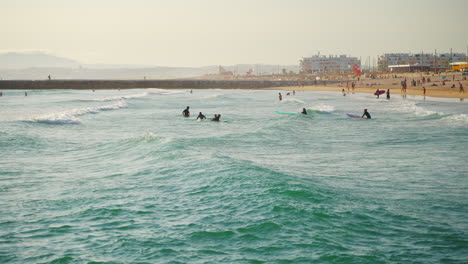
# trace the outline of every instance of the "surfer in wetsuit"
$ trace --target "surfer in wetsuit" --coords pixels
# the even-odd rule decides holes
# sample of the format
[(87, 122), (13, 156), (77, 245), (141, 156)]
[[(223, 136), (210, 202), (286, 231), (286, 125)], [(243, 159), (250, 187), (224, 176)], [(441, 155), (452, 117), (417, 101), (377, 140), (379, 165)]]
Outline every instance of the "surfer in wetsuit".
[(220, 121), (220, 119), (221, 115), (219, 114), (215, 114), (213, 119), (210, 120), (213, 121)]
[(307, 115), (307, 111), (304, 107), (301, 113)]
[(282, 101), (282, 96), (280, 92), (278, 97), (279, 99), (279, 101)]
[(378, 99), (380, 95), (380, 91), (378, 88), (374, 94), (377, 96), (377, 100)]
[(367, 110), (368, 109), (364, 109), (364, 112), (361, 118), (364, 118), (365, 115), (367, 119), (371, 119), (371, 117)]
[(184, 110), (183, 111), (182, 113), (184, 117), (190, 117), (189, 106), (186, 106), (188, 107)]
[(203, 112), (199, 112), (199, 115), (197, 116), (197, 120), (200, 119), (201, 120), (206, 119), (206, 116), (201, 113)]
[(386, 96), (387, 100), (391, 99), (390, 98), (390, 89), (387, 89)]

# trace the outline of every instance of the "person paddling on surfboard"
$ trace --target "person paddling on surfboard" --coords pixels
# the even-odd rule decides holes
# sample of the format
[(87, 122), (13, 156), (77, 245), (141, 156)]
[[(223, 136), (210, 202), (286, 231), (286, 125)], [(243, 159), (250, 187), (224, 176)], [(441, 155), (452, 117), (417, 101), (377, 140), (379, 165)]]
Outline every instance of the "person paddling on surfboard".
[(184, 110), (183, 111), (182, 113), (184, 117), (190, 117), (189, 106), (186, 106), (188, 107)]
[(307, 111), (304, 107), (301, 113), (307, 115)]
[(367, 110), (368, 109), (364, 109), (364, 112), (361, 118), (364, 118), (365, 115), (367, 119), (371, 119), (371, 117)]
[(206, 119), (206, 116), (201, 113), (203, 112), (199, 112), (199, 115), (197, 116), (197, 120), (200, 119), (201, 120)]

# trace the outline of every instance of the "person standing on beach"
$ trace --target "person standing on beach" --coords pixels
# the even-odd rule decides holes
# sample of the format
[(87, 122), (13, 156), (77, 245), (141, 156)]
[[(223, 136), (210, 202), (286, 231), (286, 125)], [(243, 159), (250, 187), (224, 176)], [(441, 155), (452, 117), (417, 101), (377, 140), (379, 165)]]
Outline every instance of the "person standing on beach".
[(367, 119), (371, 119), (371, 117), (367, 110), (368, 109), (364, 109), (364, 112), (361, 118), (364, 118), (365, 115)]
[(426, 89), (424, 85), (423, 88), (423, 95), (426, 96)]
[(459, 93), (464, 93), (464, 88), (461, 82), (459, 82)]
[(390, 98), (390, 89), (387, 89), (386, 96), (387, 100), (391, 99)]
[(343, 96), (346, 96), (346, 93), (344, 88), (343, 87), (342, 92)]
[(187, 106), (185, 110), (184, 109), (182, 113), (184, 117), (190, 117), (189, 106)]
[(279, 101), (282, 101), (282, 96), (280, 92), (279, 94), (278, 98), (279, 96)]

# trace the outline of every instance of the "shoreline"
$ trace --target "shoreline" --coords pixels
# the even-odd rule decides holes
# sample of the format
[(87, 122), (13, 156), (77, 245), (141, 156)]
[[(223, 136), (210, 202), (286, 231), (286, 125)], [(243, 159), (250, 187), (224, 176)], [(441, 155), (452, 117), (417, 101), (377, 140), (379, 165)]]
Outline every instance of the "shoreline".
[[(383, 79), (378, 83), (366, 83), (372, 80), (364, 80), (357, 84), (355, 88), (348, 88), (350, 81), (329, 80), (325, 81), (330, 85), (317, 84), (312, 81), (305, 82), (297, 81), (282, 81), (238, 80), (234, 81), (198, 80), (63, 80), (41, 81), (0, 81), (0, 91), (25, 90), (23, 91), (44, 90), (109, 90), (132, 89), (171, 89), (184, 90), (191, 89), (195, 90), (200, 89), (232, 89), (255, 90), (272, 90), (295, 91), (325, 91), (341, 93), (343, 89), (348, 93), (362, 93), (374, 96), (374, 93), (377, 89), (384, 90), (390, 89), (390, 95), (401, 95), (401, 89), (397, 83), (399, 80), (388, 80)], [(408, 87), (406, 95), (412, 95), (445, 98), (454, 98), (463, 99), (468, 98), (468, 93), (459, 93), (458, 84), (455, 88), (451, 88), (450, 84), (455, 84), (458, 80), (445, 86), (437, 85), (438, 86), (427, 85), (425, 96), (423, 93), (423, 89), (421, 85)], [(461, 80), (465, 88), (468, 86), (467, 81)], [(383, 93), (382, 97), (387, 96)]]
[[(353, 91), (350, 87), (349, 92), (346, 87), (330, 86), (305, 86), (301, 87), (273, 87), (268, 89), (274, 90), (295, 91), (325, 91), (341, 93), (344, 88), (346, 93), (361, 93), (368, 94), (375, 96), (374, 93), (378, 88), (356, 87)], [(407, 95), (412, 95), (432, 97), (445, 98), (455, 98), (464, 99), (468, 98), (468, 93), (459, 93), (459, 88), (451, 88), (437, 89), (430, 86), (426, 88), (426, 95), (423, 94), (423, 89), (419, 87), (415, 88), (408, 88), (406, 94)], [(378, 90), (385, 90), (390, 89), (390, 95), (401, 95), (401, 88), (393, 88), (379, 87)], [(381, 95), (382, 98), (386, 97), (386, 93)]]

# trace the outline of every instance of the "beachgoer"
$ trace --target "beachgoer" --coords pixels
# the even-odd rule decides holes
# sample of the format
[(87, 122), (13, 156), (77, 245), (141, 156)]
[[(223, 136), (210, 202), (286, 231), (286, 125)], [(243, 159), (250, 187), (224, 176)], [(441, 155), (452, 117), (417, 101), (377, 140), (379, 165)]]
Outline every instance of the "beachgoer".
[(291, 94), (289, 92), (285, 95), (289, 96)]
[(423, 87), (423, 94), (425, 97), (426, 93), (426, 89), (424, 85)]
[(306, 108), (303, 108), (302, 112), (300, 113), (307, 115), (307, 111)]
[(25, 92), (25, 96), (28, 96), (27, 93), (28, 92)]
[(459, 93), (464, 93), (464, 88), (461, 82), (459, 82)]
[(279, 99), (279, 101), (282, 101), (282, 96), (280, 92), (278, 97)]
[(456, 88), (455, 84), (454, 84), (450, 87), (452, 88)]
[(48, 78), (48, 80), (51, 80), (51, 77), (49, 73)]
[(201, 120), (206, 119), (206, 116), (201, 113), (203, 112), (199, 112), (199, 115), (197, 116), (197, 120), (200, 119)]
[(188, 107), (184, 110), (183, 111), (182, 113), (184, 117), (190, 117), (189, 106), (186, 106)]
[(380, 95), (380, 91), (378, 88), (375, 93), (375, 94), (377, 97), (378, 100)]
[(391, 99), (390, 98), (390, 89), (387, 89), (386, 96), (387, 100)]
[(371, 117), (367, 110), (368, 109), (364, 109), (364, 112), (361, 118), (364, 118), (365, 115), (367, 119), (371, 119)]
[(342, 89), (342, 92), (343, 96), (347, 96), (346, 95), (345, 89)]
[(192, 88), (190, 91), (191, 95), (193, 92)]
[(295, 90), (293, 90), (293, 95), (295, 95)]

